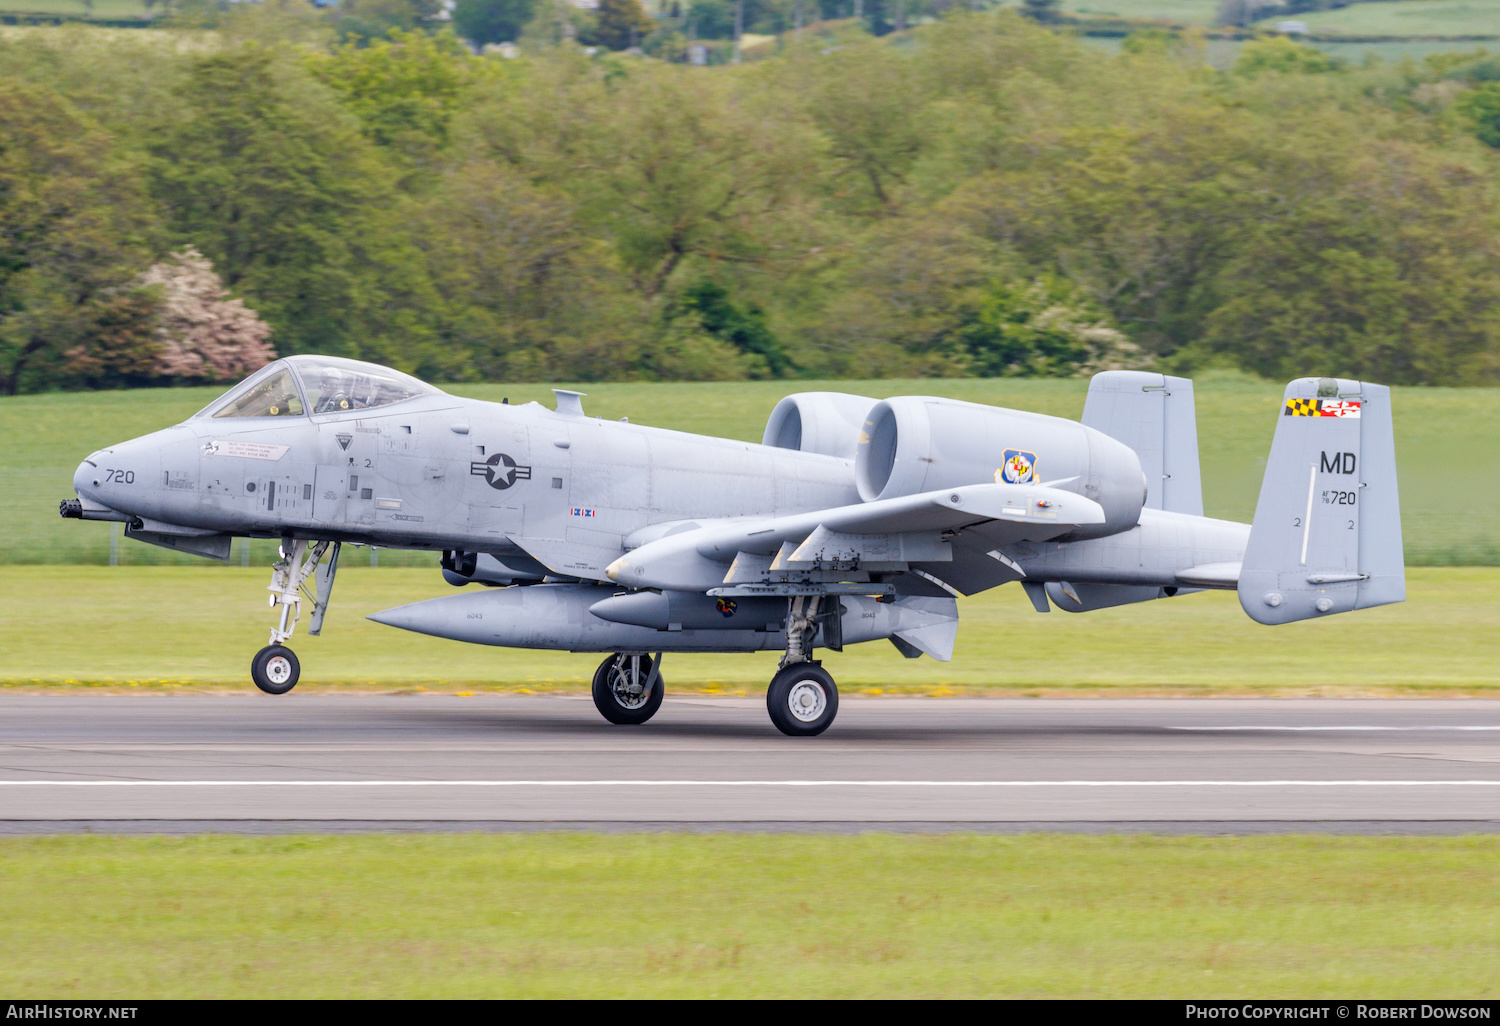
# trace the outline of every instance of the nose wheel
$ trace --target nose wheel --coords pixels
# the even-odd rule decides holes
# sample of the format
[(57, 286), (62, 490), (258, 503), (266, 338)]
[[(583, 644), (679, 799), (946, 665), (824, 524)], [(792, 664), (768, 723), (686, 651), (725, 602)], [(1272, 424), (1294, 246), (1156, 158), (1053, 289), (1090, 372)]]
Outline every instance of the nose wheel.
[(251, 669), (252, 678), (257, 687), (268, 694), (279, 695), (289, 692), (296, 684), (300, 675), (300, 664), (295, 654), (288, 648), (279, 644), (272, 644), (261, 649), (252, 660)]
[(664, 687), (660, 672), (661, 652), (653, 659), (650, 655), (616, 653), (605, 659), (593, 677), (592, 694), (596, 707), (609, 723), (628, 725), (645, 723), (656, 713), (662, 702)]

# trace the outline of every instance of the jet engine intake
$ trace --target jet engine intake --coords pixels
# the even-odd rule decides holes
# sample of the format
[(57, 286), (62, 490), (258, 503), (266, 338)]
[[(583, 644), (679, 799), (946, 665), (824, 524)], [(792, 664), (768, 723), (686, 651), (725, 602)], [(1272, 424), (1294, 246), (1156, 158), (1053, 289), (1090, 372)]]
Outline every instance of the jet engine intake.
[(763, 436), (764, 445), (849, 459), (854, 458), (862, 423), (877, 400), (869, 397), (833, 392), (806, 392), (789, 395), (782, 399), (772, 411)]
[(1146, 496), (1146, 480), (1137, 454), (1124, 444), (1096, 430), (1066, 419), (936, 397), (906, 396), (879, 401), (868, 410), (855, 457), (855, 480), (860, 496), (866, 502), (978, 483), (1041, 484), (1075, 492), (1100, 504), (1106, 516), (1105, 524), (1078, 528), (1074, 537), (1106, 536), (1127, 530), (1137, 524)]

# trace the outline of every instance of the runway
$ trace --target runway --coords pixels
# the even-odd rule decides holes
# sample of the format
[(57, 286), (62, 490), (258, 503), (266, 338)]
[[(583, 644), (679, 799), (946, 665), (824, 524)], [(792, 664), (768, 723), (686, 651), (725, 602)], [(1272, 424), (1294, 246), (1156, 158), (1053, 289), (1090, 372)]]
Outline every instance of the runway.
[(641, 728), (605, 724), (586, 697), (293, 694), (276, 698), (259, 695), (0, 695), (0, 833), (363, 830), (707, 829), (712, 830), (1147, 830), (1230, 833), (1300, 830), (1421, 833), (1500, 832), (1500, 701), (1226, 700), (1032, 700), (845, 698), (833, 729), (818, 739), (785, 739), (769, 724), (762, 700), (668, 696), (657, 718)]

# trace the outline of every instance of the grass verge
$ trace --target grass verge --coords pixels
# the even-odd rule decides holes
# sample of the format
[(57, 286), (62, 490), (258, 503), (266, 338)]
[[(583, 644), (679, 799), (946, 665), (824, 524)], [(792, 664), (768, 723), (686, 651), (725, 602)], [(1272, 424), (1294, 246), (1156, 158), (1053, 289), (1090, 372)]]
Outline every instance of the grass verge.
[[(1409, 570), (1407, 603), (1270, 629), (1248, 620), (1232, 592), (1210, 592), (1084, 614), (1036, 614), (1018, 587), (1008, 586), (959, 602), (961, 621), (954, 661), (905, 660), (885, 641), (853, 646), (843, 653), (819, 653), (845, 693), (890, 694), (1269, 696), (1500, 696), (1500, 569), (1496, 568), (1429, 568)], [(272, 616), (264, 604), (266, 570), (231, 567), (78, 567), (0, 566), (0, 593), (16, 596), (0, 624), (0, 688), (150, 690), (248, 689), (248, 663), (265, 641)], [(294, 637), (303, 670), (299, 692), (329, 689), (488, 691), (585, 690), (600, 656), (484, 647), (440, 640), (377, 625), (362, 618), (366, 613), (452, 591), (435, 570), (347, 566), (340, 571), (322, 638)], [(669, 693), (760, 694), (774, 672), (777, 653), (747, 655), (671, 655), (663, 667)]]
[(912, 835), (473, 835), (130, 838), (78, 836), (0, 840), (0, 991), (37, 998), (710, 996), (819, 997), (1413, 997), (1437, 994), (1478, 998), (1500, 994), (1500, 837), (1441, 838)]

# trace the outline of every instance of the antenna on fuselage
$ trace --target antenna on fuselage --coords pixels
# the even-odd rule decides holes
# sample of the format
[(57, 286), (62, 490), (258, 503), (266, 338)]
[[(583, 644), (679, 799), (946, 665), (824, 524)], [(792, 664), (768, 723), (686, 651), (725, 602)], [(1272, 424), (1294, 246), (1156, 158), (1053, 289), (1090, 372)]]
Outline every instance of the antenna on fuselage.
[(571, 390), (554, 388), (552, 390), (556, 398), (556, 413), (567, 416), (585, 416), (581, 400), (587, 393)]

